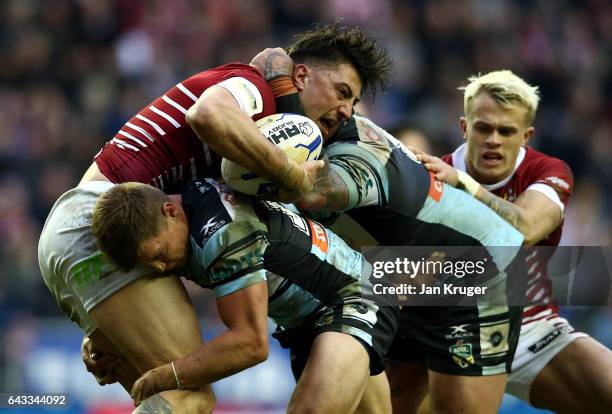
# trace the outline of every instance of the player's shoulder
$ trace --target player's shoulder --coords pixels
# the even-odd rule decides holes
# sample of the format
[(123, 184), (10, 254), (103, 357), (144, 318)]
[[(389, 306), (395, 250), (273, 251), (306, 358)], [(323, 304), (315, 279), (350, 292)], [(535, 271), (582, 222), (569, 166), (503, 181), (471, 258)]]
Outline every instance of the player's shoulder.
[(524, 159), (516, 170), (515, 175), (519, 180), (527, 185), (535, 184), (539, 183), (548, 185), (560, 192), (568, 194), (572, 192), (574, 181), (572, 170), (566, 162), (529, 147), (526, 147)]
[(266, 227), (260, 220), (254, 208), (253, 202), (250, 197), (235, 191), (223, 184), (211, 179), (197, 179), (188, 184), (183, 192), (183, 204), (190, 226), (190, 234), (199, 245), (205, 245), (213, 236), (218, 239), (215, 243), (226, 246), (232, 244), (239, 239), (261, 231), (265, 231)]
[(234, 62), (205, 70), (198, 73), (192, 77), (212, 77), (217, 76), (221, 77), (236, 76), (252, 76), (263, 79), (262, 75), (253, 67), (249, 65), (238, 62)]
[(571, 187), (573, 179), (572, 171), (567, 163), (560, 159), (546, 154), (530, 147), (526, 147), (523, 161), (517, 169), (516, 174), (529, 177), (535, 180), (541, 180), (546, 178), (546, 176), (550, 176), (557, 186), (567, 189)]
[(442, 155), (440, 158), (446, 163), (452, 166), (453, 166), (452, 154), (450, 153), (448, 154)]
[(367, 158), (373, 156), (385, 162), (388, 160), (391, 154), (398, 144), (394, 145), (393, 139), (397, 142), (389, 133), (369, 119), (362, 116), (356, 115), (344, 122), (334, 135), (327, 143), (327, 152), (330, 157), (335, 154), (340, 153), (345, 154), (352, 153), (356, 156), (362, 156)]
[(203, 89), (231, 78), (242, 78), (253, 84), (258, 90), (266, 95), (273, 96), (271, 88), (265, 81), (262, 75), (253, 67), (242, 63), (234, 62), (205, 70), (195, 74), (183, 81), (186, 86), (195, 87), (198, 89)]

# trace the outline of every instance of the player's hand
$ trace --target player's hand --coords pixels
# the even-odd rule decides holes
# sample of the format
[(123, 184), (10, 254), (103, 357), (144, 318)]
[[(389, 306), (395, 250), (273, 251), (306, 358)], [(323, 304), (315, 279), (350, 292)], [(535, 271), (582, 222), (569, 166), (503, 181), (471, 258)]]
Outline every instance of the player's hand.
[(96, 379), (99, 385), (103, 385), (112, 384), (118, 381), (118, 373), (115, 371), (125, 363), (123, 359), (117, 356), (111, 354), (103, 353), (100, 350), (96, 349), (93, 343), (89, 337), (85, 336), (82, 343), (81, 352), (82, 358), (88, 372), (92, 373)]
[(157, 393), (168, 390), (176, 389), (177, 385), (172, 368), (170, 363), (169, 363), (145, 372), (134, 384), (130, 393), (136, 407), (145, 399)]
[(267, 48), (255, 56), (250, 63), (250, 65), (256, 68), (263, 76), (266, 81), (268, 81), (278, 76), (285, 75), (292, 77), (294, 65), (293, 60), (291, 59), (283, 48), (278, 47), (274, 48)]
[(297, 190), (291, 191), (282, 187), (279, 190), (277, 196), (277, 201), (288, 203), (295, 201), (301, 198), (306, 194), (311, 192), (318, 175), (325, 166), (325, 162), (321, 160), (315, 160), (311, 161), (306, 161), (295, 168), (302, 168), (304, 172), (303, 178)]
[(428, 171), (432, 172), (437, 180), (445, 182), (453, 186), (456, 186), (458, 182), (458, 177), (457, 170), (439, 158), (429, 155), (422, 152), (417, 155), (417, 157), (423, 164)]

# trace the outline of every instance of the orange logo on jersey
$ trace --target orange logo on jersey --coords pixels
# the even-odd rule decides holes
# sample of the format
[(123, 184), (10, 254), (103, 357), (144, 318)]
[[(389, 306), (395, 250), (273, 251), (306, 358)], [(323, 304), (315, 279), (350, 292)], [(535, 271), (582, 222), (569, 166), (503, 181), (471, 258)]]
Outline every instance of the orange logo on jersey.
[(430, 171), (430, 185), (429, 189), (428, 196), (432, 198), (434, 201), (439, 202), (442, 196), (444, 185), (442, 182), (437, 180), (434, 175)]
[(319, 224), (310, 220), (307, 220), (309, 224), (311, 231), (311, 238), (313, 245), (317, 246), (323, 253), (327, 253), (329, 249), (329, 245), (327, 235), (325, 229)]

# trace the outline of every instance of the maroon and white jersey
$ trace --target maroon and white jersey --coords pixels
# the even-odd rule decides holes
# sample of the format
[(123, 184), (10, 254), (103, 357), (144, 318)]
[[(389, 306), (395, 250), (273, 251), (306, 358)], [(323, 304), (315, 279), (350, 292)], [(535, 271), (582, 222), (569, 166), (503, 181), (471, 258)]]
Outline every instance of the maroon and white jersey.
[[(514, 169), (511, 175), (498, 183), (482, 186), (494, 194), (507, 200), (513, 202), (524, 192), (528, 190), (539, 191), (560, 207), (562, 215), (567, 204), (573, 188), (573, 176), (571, 170), (567, 164), (559, 159), (548, 156), (531, 148), (522, 148), (519, 152)], [(555, 249), (551, 248), (537, 250), (537, 246), (558, 246), (561, 236), (563, 221), (558, 227), (545, 238), (527, 251), (528, 286), (526, 296), (526, 305), (523, 315), (523, 324), (544, 318), (554, 317), (558, 311), (558, 307), (552, 293), (552, 284), (547, 271), (547, 262)], [(465, 158), (467, 145), (463, 144), (452, 153), (442, 157), (443, 161), (462, 171), (467, 172)]]
[(178, 192), (181, 184), (196, 177), (219, 177), (221, 157), (210, 150), (208, 146), (201, 141), (184, 119), (187, 112), (205, 90), (211, 87), (223, 87), (233, 95), (242, 110), (255, 120), (276, 113), (276, 105), (271, 88), (253, 67), (238, 63), (232, 63), (201, 72), (179, 83), (141, 110), (125, 124), (94, 158), (99, 169), (108, 179), (115, 183), (133, 181), (151, 184), (167, 192)]

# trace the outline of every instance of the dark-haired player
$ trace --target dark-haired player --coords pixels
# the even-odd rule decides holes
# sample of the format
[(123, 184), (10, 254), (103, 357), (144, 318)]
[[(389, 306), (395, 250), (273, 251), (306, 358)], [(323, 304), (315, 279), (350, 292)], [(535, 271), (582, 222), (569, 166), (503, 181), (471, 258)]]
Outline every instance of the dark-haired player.
[[(167, 191), (178, 189), (185, 181), (198, 176), (219, 177), (219, 160), (224, 156), (277, 183), (294, 196), (309, 189), (312, 181), (306, 173), (315, 174), (320, 163), (313, 162), (303, 167), (288, 161), (284, 153), (266, 141), (256, 128), (253, 120), (276, 112), (273, 90), (254, 67), (241, 64), (230, 64), (200, 73), (179, 83), (132, 117), (95, 157), (95, 161), (85, 174), (78, 187), (62, 195), (55, 204), (45, 224), (39, 244), (39, 262), (44, 279), (62, 309), (89, 334), (101, 352), (118, 353), (113, 343), (128, 357), (133, 369), (123, 373), (122, 383), (128, 390), (139, 373), (193, 350), (201, 344), (197, 319), (179, 280), (174, 277), (145, 278), (152, 270), (141, 266), (126, 274), (109, 263), (97, 248), (90, 231), (91, 211), (98, 196), (115, 183), (129, 181), (148, 183)], [(302, 54), (304, 61), (295, 67), (296, 84), (305, 110), (321, 127), (324, 132), (351, 114), (353, 105), (363, 89), (386, 79), (388, 64), (385, 54), (357, 29), (344, 28), (336, 23), (320, 27), (295, 42), (294, 49)], [(287, 82), (279, 78), (271, 80), (279, 95), (286, 92)], [(160, 316), (150, 304), (162, 299), (170, 303)], [(173, 395), (166, 395), (151, 404), (164, 407)], [(206, 402), (193, 409), (198, 412), (209, 411), (212, 404)], [(379, 65), (383, 70), (377, 73), (368, 69)], [(178, 397), (171, 405), (185, 400)], [(185, 323), (169, 323), (178, 319)]]

